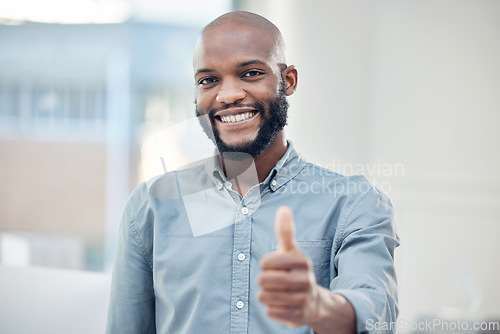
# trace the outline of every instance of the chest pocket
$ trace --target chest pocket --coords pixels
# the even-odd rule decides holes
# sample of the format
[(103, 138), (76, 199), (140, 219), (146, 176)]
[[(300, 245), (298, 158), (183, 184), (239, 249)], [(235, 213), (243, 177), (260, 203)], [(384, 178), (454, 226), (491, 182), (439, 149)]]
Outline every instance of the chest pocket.
[[(300, 251), (309, 257), (313, 263), (313, 267), (317, 283), (329, 289), (330, 279), (330, 261), (332, 244), (332, 240), (312, 240), (310, 241), (296, 241), (299, 247)], [(272, 250), (273, 252), (277, 251), (278, 247), (278, 243), (273, 243)]]

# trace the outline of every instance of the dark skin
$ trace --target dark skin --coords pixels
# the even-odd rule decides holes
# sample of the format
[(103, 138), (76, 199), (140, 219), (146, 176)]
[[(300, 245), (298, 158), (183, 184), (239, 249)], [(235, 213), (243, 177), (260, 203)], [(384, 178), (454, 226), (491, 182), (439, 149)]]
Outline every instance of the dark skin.
[[(272, 30), (262, 18), (243, 13), (231, 13), (216, 25), (205, 30), (196, 44), (193, 60), (195, 74), (197, 106), (200, 114), (207, 114), (210, 110), (217, 109), (215, 123), (221, 138), (226, 144), (236, 147), (251, 142), (256, 138), (264, 117), (252, 107), (252, 103), (259, 102), (266, 106), (278, 96), (279, 86), (282, 75), (285, 81), (286, 95), (293, 95), (297, 85), (297, 70), (292, 66), (286, 66), (285, 53), (277, 32)], [(314, 275), (310, 259), (299, 250), (295, 243), (293, 233), (294, 227), (291, 212), (288, 208), (280, 208), (276, 216), (276, 231), (280, 246), (279, 251), (265, 256), (261, 262), (262, 271), (258, 279), (262, 290), (259, 295), (259, 300), (268, 307), (267, 314), (272, 318), (293, 327), (306, 325), (319, 333), (356, 333), (355, 314), (352, 305), (341, 295), (335, 293), (317, 284)], [(260, 156), (236, 161), (222, 158), (223, 167), (228, 179), (233, 180), (233, 189), (244, 196), (251, 187), (263, 181), (287, 150), (284, 134), (281, 130)], [(229, 123), (222, 121), (221, 117), (235, 116), (239, 115), (252, 116), (241, 121)], [(267, 107), (264, 112), (270, 112)]]
[(267, 255), (261, 260), (262, 272), (259, 277), (259, 283), (263, 289), (259, 295), (259, 300), (268, 307), (267, 313), (269, 317), (293, 327), (305, 325), (311, 328), (317, 333), (355, 333), (356, 329), (354, 309), (348, 300), (341, 295), (333, 292), (317, 284), (310, 259), (299, 250), (294, 238), (294, 225), (292, 211), (287, 207), (280, 207), (276, 215), (275, 226), (278, 242), (278, 251)]
[[(270, 101), (277, 97), (282, 70), (279, 63), (274, 59), (281, 59), (280, 50), (273, 51), (273, 37), (264, 32), (264, 37), (261, 33), (250, 32), (247, 28), (235, 27), (228, 29), (218, 27), (205, 32), (199, 40), (195, 49), (194, 61), (197, 103), (200, 113), (204, 114), (213, 109), (218, 109), (225, 105), (230, 107), (221, 111), (216, 114), (216, 126), (224, 142), (236, 147), (255, 140), (262, 121), (262, 116), (258, 112), (252, 119), (228, 125), (220, 121), (218, 117), (256, 111), (250, 106), (244, 108), (230, 106), (238, 103), (250, 104), (258, 102), (268, 106)], [(254, 158), (250, 157), (242, 161), (235, 161), (228, 159), (223, 159), (223, 165), (228, 179), (232, 179), (238, 176), (239, 189), (235, 188), (243, 196), (250, 187), (263, 181), (286, 151), (287, 147), (283, 131), (281, 131), (262, 154)], [(297, 71), (293, 66), (289, 66), (282, 72), (285, 79), (287, 95), (291, 95), (295, 91), (297, 80)], [(254, 162), (258, 178), (250, 177), (244, 174)]]

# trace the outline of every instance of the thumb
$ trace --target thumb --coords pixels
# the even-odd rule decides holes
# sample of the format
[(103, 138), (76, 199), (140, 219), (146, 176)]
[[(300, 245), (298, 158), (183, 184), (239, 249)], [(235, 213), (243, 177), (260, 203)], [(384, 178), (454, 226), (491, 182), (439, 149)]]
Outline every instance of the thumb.
[(283, 253), (288, 253), (293, 252), (297, 249), (294, 237), (295, 231), (295, 226), (293, 220), (293, 215), (290, 208), (283, 206), (276, 211), (275, 226), (278, 244), (278, 252)]

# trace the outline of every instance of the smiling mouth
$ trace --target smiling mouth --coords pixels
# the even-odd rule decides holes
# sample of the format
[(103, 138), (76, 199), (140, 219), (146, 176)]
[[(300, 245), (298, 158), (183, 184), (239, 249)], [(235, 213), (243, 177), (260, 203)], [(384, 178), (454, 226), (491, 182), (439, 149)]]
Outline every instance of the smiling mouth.
[(251, 118), (255, 116), (257, 113), (256, 111), (248, 111), (250, 112), (245, 112), (234, 115), (218, 116), (216, 116), (217, 119), (224, 123), (235, 123), (243, 121)]

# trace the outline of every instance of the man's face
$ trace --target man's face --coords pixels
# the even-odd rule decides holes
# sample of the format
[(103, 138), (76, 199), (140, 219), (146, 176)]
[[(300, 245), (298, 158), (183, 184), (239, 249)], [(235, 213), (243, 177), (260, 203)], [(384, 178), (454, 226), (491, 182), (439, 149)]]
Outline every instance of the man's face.
[(255, 28), (230, 28), (222, 26), (207, 31), (195, 50), (194, 61), (197, 115), (208, 115), (212, 126), (216, 144), (220, 152), (245, 152), (255, 157), (261, 154), (276, 137), (286, 124), (287, 107), (285, 82), (282, 73), (285, 65), (276, 63), (274, 40), (270, 36)]

